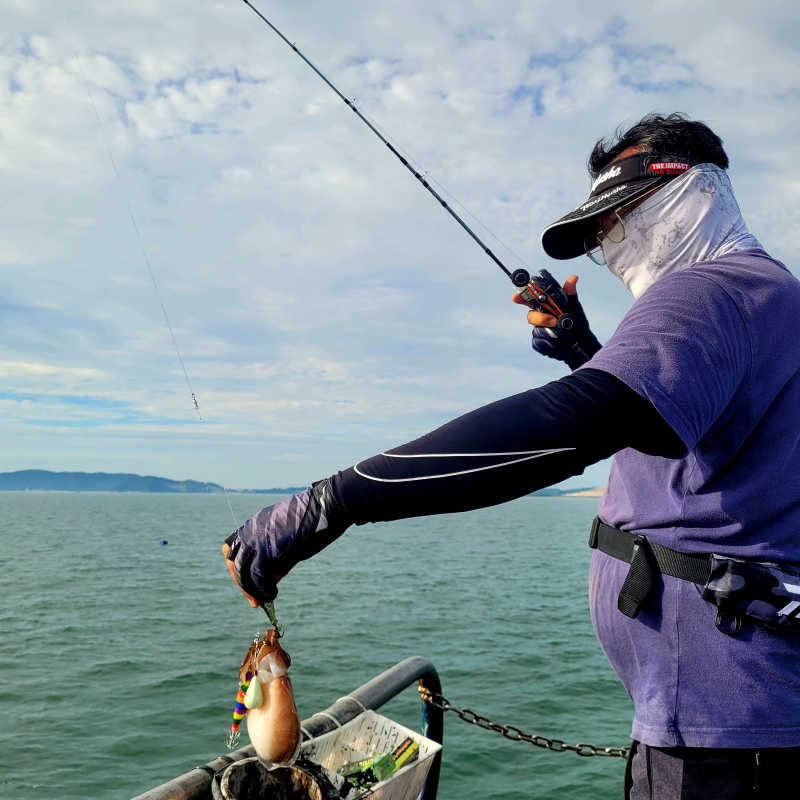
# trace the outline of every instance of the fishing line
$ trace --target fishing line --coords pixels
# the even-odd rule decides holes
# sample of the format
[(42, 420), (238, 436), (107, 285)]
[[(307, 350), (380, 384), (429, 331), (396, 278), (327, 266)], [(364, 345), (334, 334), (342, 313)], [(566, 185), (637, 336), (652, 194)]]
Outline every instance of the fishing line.
[(74, 51), (81, 75), (99, 126), (101, 134), (121, 190), (122, 195), (127, 209), (150, 276), (179, 360), (185, 379), (191, 395), (194, 407), (201, 421), (202, 417), (196, 397), (191, 385), (174, 333), (170, 322), (142, 239), (136, 222), (119, 172), (103, 127), (87, 80), (84, 73), (78, 53)]
[[(137, 224), (120, 174), (106, 135), (77, 51), (75, 49), (74, 53), (82, 79), (91, 103), (96, 119), (119, 185), (123, 199), (127, 209), (150, 276), (180, 364), (190, 393), (194, 408), (202, 426), (204, 421), (195, 393), (193, 389), (172, 327), (147, 253)], [(228, 493), (222, 481), (221, 473), (217, 471), (229, 509), (232, 515), (236, 528), (239, 527)]]

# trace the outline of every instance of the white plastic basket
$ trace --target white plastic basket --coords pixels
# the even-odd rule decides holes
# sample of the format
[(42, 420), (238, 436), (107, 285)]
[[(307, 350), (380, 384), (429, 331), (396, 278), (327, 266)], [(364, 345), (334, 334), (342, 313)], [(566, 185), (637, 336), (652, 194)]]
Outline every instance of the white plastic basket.
[(374, 785), (364, 796), (372, 800), (415, 800), (421, 792), (431, 766), (433, 758), (441, 749), (441, 745), (373, 711), (368, 710), (346, 724), (341, 728), (304, 743), (301, 748), (301, 754), (312, 761), (334, 771), (346, 763), (380, 755), (392, 750), (409, 736), (419, 744), (419, 757), (413, 762), (405, 766), (384, 781)]

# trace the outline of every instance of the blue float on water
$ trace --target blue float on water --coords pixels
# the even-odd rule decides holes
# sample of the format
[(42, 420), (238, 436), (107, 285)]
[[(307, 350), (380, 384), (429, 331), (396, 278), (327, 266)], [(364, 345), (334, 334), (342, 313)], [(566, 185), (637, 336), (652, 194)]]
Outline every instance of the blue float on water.
[(168, 544), (168, 540), (161, 540), (158, 542), (159, 546), (169, 545)]

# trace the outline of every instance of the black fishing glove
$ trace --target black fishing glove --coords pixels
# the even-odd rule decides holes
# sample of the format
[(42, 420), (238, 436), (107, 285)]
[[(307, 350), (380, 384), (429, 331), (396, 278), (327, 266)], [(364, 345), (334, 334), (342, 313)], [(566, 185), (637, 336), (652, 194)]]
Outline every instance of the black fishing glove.
[(297, 494), (272, 506), (265, 508), (246, 522), (224, 542), (231, 547), (226, 556), (234, 564), (237, 582), (242, 589), (260, 602), (271, 602), (277, 596), (276, 575), (283, 577), (300, 561), (311, 557), (338, 538), (352, 524), (331, 493), (328, 480), (324, 480)]
[(563, 311), (572, 317), (573, 327), (567, 331), (559, 327), (532, 326), (532, 346), (535, 351), (550, 358), (565, 362), (572, 371), (586, 363), (600, 350), (602, 346), (590, 329), (588, 320), (576, 294), (567, 295), (567, 304)]

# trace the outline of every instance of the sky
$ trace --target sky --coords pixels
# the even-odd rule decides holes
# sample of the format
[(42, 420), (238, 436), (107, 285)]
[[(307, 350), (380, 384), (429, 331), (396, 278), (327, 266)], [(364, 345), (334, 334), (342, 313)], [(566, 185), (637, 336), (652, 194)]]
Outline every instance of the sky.
[[(559, 378), (566, 368), (533, 353), (524, 309), (511, 303), (512, 288), (502, 273), (305, 64), (239, 0), (60, 0), (59, 4), (0, 1), (0, 471), (35, 469), (128, 472), (217, 482), (236, 488), (306, 485), (373, 454), (408, 441), (474, 408)], [(558, 279), (579, 274), (579, 294), (600, 341), (608, 340), (633, 299), (608, 271), (584, 259), (555, 263), (539, 247), (541, 230), (588, 195), (586, 157), (597, 138), (653, 110), (680, 110), (709, 123), (726, 143), (733, 186), (750, 229), (774, 256), (797, 272), (800, 257), (800, 4), (793, 2), (589, 2), (390, 0), (253, 2), (433, 176), (533, 269), (549, 268)], [(199, 421), (159, 303), (163, 302), (204, 420)], [(608, 461), (567, 482), (574, 487), (605, 484)], [(511, 268), (519, 263), (486, 233), (487, 241)], [(155, 292), (128, 204), (159, 287)], [(78, 58), (103, 125), (98, 127)], [(106, 136), (122, 185), (106, 151)]]

